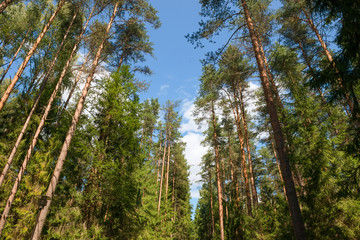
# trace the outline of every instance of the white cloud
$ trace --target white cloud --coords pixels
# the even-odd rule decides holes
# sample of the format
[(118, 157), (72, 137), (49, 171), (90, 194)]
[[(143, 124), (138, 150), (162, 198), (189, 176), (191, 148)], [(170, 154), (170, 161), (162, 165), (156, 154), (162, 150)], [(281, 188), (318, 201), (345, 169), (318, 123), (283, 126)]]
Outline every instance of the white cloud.
[(187, 160), (190, 167), (190, 174), (189, 178), (191, 186), (191, 198), (195, 200), (200, 197), (199, 192), (200, 187), (201, 189), (201, 184), (199, 181), (201, 180), (201, 176), (199, 175), (201, 171), (201, 159), (203, 155), (207, 152), (207, 147), (202, 146), (201, 143), (205, 137), (201, 131), (196, 124), (192, 113), (195, 108), (194, 102), (187, 99), (185, 99), (182, 104), (180, 112), (183, 117), (182, 123), (180, 127), (180, 132), (183, 134), (182, 141), (186, 143), (185, 153), (185, 157)]
[(185, 99), (182, 104), (180, 112), (183, 118), (182, 123), (180, 127), (180, 132), (183, 134), (190, 132), (200, 133), (206, 130), (206, 126), (205, 124), (201, 124), (200, 129), (199, 127), (195, 122), (193, 114), (193, 112), (195, 109), (195, 107), (194, 102), (187, 99)]

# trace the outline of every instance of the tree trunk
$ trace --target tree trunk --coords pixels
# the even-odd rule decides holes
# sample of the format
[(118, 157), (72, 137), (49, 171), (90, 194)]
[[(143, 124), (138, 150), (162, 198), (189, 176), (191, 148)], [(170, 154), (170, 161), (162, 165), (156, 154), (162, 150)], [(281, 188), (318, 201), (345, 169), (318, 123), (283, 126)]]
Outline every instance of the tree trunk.
[(56, 186), (60, 177), (60, 175), (67, 153), (69, 147), (74, 133), (76, 128), (77, 123), (80, 117), (87, 94), (91, 84), (92, 79), (99, 62), (100, 56), (111, 27), (116, 15), (118, 9), (119, 1), (117, 1), (115, 5), (114, 10), (108, 24), (106, 31), (105, 36), (100, 45), (95, 56), (92, 66), (83, 90), (82, 95), (79, 100), (72, 122), (67, 134), (62, 148), (56, 164), (55, 169), (48, 188), (46, 195), (49, 199), (44, 207), (39, 212), (39, 217), (37, 222), (34, 228), (34, 234), (32, 238), (34, 240), (40, 238), (41, 232), (45, 222), (47, 214), (49, 210), (51, 203), (53, 197), (55, 192)]
[(1, 110), (6, 102), (16, 83), (19, 79), (27, 64), (34, 53), (36, 49), (40, 43), (42, 39), (51, 25), (56, 16), (64, 4), (66, 0), (61, 0), (58, 5), (58, 6), (51, 17), (50, 18), (48, 22), (43, 29), (39, 35), (37, 39), (28, 53), (18, 70), (10, 84), (6, 90), (0, 102), (0, 110)]
[(253, 47), (258, 67), (263, 89), (268, 111), (270, 116), (270, 120), (274, 134), (276, 146), (279, 157), (281, 171), (283, 176), (287, 195), (289, 208), (293, 226), (296, 240), (306, 239), (306, 234), (304, 224), (302, 218), (298, 200), (295, 187), (292, 178), (292, 174), (289, 159), (285, 147), (284, 137), (281, 128), (276, 108), (276, 105), (272, 96), (268, 78), (266, 74), (266, 69), (264, 68), (264, 64), (259, 47), (258, 39), (255, 33), (254, 28), (247, 5), (245, 0), (241, 0), (243, 8)]
[(9, 157), (2, 173), (0, 177), (0, 188), (2, 185), (5, 177), (12, 163), (14, 157), (27, 128), (30, 122), (32, 115), (34, 112), (36, 108), (42, 93), (45, 88), (46, 83), (49, 76), (54, 66), (61, 51), (63, 45), (66, 39), (72, 25), (77, 15), (77, 11), (73, 17), (71, 22), (65, 34), (57, 52), (51, 63), (49, 68), (43, 81), (38, 94), (30, 112), (26, 120), (20, 133)]
[(3, 74), (3, 75), (0, 80), (0, 85), (3, 81), (3, 80), (5, 77), (15, 59), (22, 48), (23, 44), (25, 43), (26, 39), (28, 36), (30, 32), (30, 27), (27, 31), (27, 32), (21, 43), (18, 48), (14, 55)]
[(213, 137), (215, 153), (216, 171), (217, 183), (218, 201), (219, 211), (220, 231), (220, 239), (223, 240), (225, 239), (224, 234), (224, 229), (223, 214), (222, 195), (221, 181), (220, 172), (220, 168), (219, 149), (217, 140), (216, 127), (216, 122), (214, 106), (214, 101), (212, 100), (211, 104), (213, 131)]
[[(343, 79), (342, 79), (334, 61), (327, 47), (326, 43), (325, 43), (311, 18), (307, 12), (303, 7), (302, 10), (305, 16), (310, 27), (313, 31), (317, 37), (321, 45), (328, 60), (335, 71), (338, 75), (338, 81), (340, 86), (343, 87)], [(345, 92), (345, 96), (346, 104), (348, 105), (351, 115), (355, 114), (354, 113), (354, 105), (349, 96), (348, 92)]]
[(160, 213), (161, 200), (162, 190), (163, 181), (164, 169), (165, 160), (167, 139), (168, 134), (166, 131), (166, 135), (164, 144), (164, 148), (162, 164), (161, 176), (160, 181), (160, 185), (158, 201), (158, 217)]
[[(237, 131), (240, 145), (241, 159), (241, 168), (242, 166), (244, 180), (246, 197), (247, 207), (247, 211), (249, 216), (252, 216), (252, 209), (251, 202), (250, 189), (249, 185), (250, 185), (248, 177), (246, 159), (245, 151), (244, 146), (244, 138), (241, 127), (241, 122), (239, 110), (238, 101), (236, 94), (236, 88), (234, 83), (232, 87), (233, 91), (234, 103), (233, 110), (234, 116), (235, 118)], [(235, 111), (234, 113), (234, 109), (235, 107)], [(236, 111), (236, 116), (235, 114)]]
[(42, 129), (45, 124), (48, 115), (51, 109), (52, 104), (55, 98), (65, 76), (67, 70), (70, 65), (72, 58), (76, 51), (78, 45), (80, 44), (82, 35), (84, 33), (91, 16), (89, 16), (88, 20), (83, 30), (79, 36), (76, 43), (73, 48), (68, 60), (65, 65), (57, 84), (49, 100), (43, 115), (41, 119), (37, 129), (35, 133), (26, 155), (14, 184), (10, 195), (8, 199), (1, 218), (0, 223), (0, 235), (6, 223), (6, 219), (10, 210), (22, 178), (25, 171), (33, 150), (34, 149)]
[[(279, 109), (282, 111), (284, 108), (284, 107), (280, 98), (279, 92), (277, 86), (276, 86), (274, 78), (270, 70), (270, 69), (265, 52), (263, 48), (262, 41), (261, 43), (260, 37), (258, 37), (259, 45), (259, 49), (264, 61), (264, 65), (266, 69), (271, 86), (271, 88), (275, 96), (276, 100), (276, 104), (277, 104)], [(284, 118), (284, 114), (281, 112), (281, 113)]]
[(211, 170), (210, 165), (208, 169), (209, 177), (209, 185), (210, 201), (210, 205), (212, 225), (212, 236), (214, 236), (215, 232), (215, 225), (213, 205), (213, 201), (212, 184)]
[(168, 187), (169, 181), (170, 159), (170, 151), (171, 145), (170, 147), (171, 139), (171, 125), (169, 128), (168, 148), (167, 159), (167, 166), (166, 177), (165, 194), (165, 206), (166, 206), (168, 195)]
[(226, 179), (226, 175), (224, 159), (223, 158), (222, 165), (223, 175), (223, 179), (222, 183), (224, 191), (223, 192), (223, 197), (225, 204), (225, 211), (226, 218), (227, 222), (229, 218), (228, 209), (228, 201), (227, 196)]
[(160, 126), (159, 143), (159, 157), (157, 163), (157, 170), (155, 170), (156, 178), (157, 185), (155, 186), (158, 186), (159, 178), (160, 170), (161, 154), (161, 147), (162, 147), (161, 143), (162, 131), (161, 126)]
[(79, 81), (82, 74), (82, 72), (83, 72), (87, 62), (90, 55), (90, 50), (89, 52), (86, 56), (84, 61), (81, 67), (81, 68), (78, 73), (74, 83), (70, 91), (66, 101), (64, 104), (63, 109), (66, 109), (69, 102), (74, 92)]
[(228, 133), (228, 143), (229, 159), (230, 167), (231, 179), (231, 183), (234, 184), (235, 184), (235, 203), (237, 208), (239, 208), (240, 204), (239, 203), (240, 199), (239, 198), (239, 187), (237, 179), (237, 172), (231, 155), (232, 151), (231, 144), (231, 135), (229, 130)]
[(2, 13), (6, 8), (13, 0), (5, 0), (1, 3), (0, 4), (0, 13)]
[(252, 195), (253, 200), (253, 204), (255, 207), (258, 203), (258, 198), (256, 188), (254, 175), (253, 170), (252, 162), (250, 145), (249, 141), (248, 130), (247, 126), (246, 115), (244, 105), (244, 101), (242, 91), (240, 84), (239, 84), (240, 104), (240, 108), (241, 112), (242, 120), (244, 131), (245, 141), (247, 148), (248, 159), (249, 165), (249, 169), (251, 185)]

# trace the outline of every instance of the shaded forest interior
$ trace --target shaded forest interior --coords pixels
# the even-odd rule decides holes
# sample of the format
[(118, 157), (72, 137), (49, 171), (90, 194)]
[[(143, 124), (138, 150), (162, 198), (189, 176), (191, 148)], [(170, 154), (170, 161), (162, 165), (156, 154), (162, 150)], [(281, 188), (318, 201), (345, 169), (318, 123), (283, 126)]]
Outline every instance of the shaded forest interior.
[(181, 101), (160, 102), (157, 98), (141, 100), (140, 95), (147, 90), (149, 83), (140, 79), (145, 74), (152, 74), (145, 60), (153, 55), (153, 46), (148, 31), (162, 26), (157, 11), (148, 0), (80, 0), (38, 1), (2, 0), (0, 6), (0, 165), (2, 172), (0, 176), (0, 239), (285, 239), (360, 239), (360, 83), (360, 1), (322, 0), (228, 0), (200, 0), (193, 3), (201, 5), (199, 30), (188, 34), (185, 39), (196, 48), (203, 47), (220, 35), (231, 33), (221, 48), (204, 56), (198, 91), (194, 104), (193, 118), (203, 132), (206, 153), (201, 160), (201, 187), (196, 207), (191, 205), (190, 160), (185, 158), (186, 145), (181, 132), (182, 117), (179, 108)]

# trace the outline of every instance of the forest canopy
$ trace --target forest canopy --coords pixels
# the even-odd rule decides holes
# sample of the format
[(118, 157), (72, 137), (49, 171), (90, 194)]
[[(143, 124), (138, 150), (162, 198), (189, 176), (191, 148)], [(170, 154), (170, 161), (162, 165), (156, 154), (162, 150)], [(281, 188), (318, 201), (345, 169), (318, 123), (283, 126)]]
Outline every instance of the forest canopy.
[(191, 205), (190, 159), (185, 158), (187, 148), (182, 127), (181, 101), (161, 101), (154, 96), (144, 100), (140, 95), (148, 90), (149, 84), (143, 77), (153, 73), (146, 61), (155, 53), (150, 30), (161, 28), (160, 15), (149, 0), (68, 1), (28, 1), (0, 0), (0, 7), (0, 197), (0, 239), (285, 239), (360, 239), (360, 84), (360, 4), (356, 1), (325, 0), (237, 1), (202, 0), (192, 3), (200, 5), (198, 31), (188, 33), (184, 39), (196, 48), (208, 45), (218, 36), (228, 36), (220, 48), (203, 56), (201, 74), (196, 83), (199, 87), (193, 105), (192, 116), (202, 132), (205, 154), (201, 157), (200, 188), (196, 206)]

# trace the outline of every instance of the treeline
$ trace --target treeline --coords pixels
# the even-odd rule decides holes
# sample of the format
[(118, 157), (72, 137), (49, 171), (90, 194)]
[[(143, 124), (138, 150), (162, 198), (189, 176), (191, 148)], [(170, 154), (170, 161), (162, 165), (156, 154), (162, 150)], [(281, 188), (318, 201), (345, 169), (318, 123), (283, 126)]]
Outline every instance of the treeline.
[[(208, 148), (208, 153), (202, 157), (202, 187), (194, 221), (198, 239), (360, 239), (360, 233), (360, 164), (359, 125), (360, 67), (359, 48), (360, 26), (359, 3), (332, 0), (322, 1), (285, 0), (280, 2), (265, 1), (224, 1), (210, 0), (201, 2), (201, 14), (200, 30), (187, 36), (188, 40), (197, 46), (203, 46), (203, 39), (211, 40), (217, 35), (229, 30), (231, 37), (223, 48), (206, 56), (200, 80), (200, 90), (196, 101), (194, 114), (199, 124), (207, 126), (204, 143)], [(278, 10), (271, 10), (271, 3)], [(252, 91), (257, 84), (258, 90)]]
[(0, 165), (2, 172), (0, 178), (0, 234), (3, 239), (189, 239), (193, 232), (190, 203), (189, 170), (184, 154), (185, 145), (180, 138), (179, 128), (180, 118), (176, 110), (178, 103), (168, 102), (162, 108), (156, 98), (140, 102), (139, 93), (146, 90), (147, 84), (133, 77), (136, 72), (151, 73), (142, 63), (147, 55), (152, 54), (152, 45), (147, 34), (147, 27), (160, 27), (156, 11), (146, 0), (125, 1), (2, 1), (0, 5), (0, 92), (2, 97), (0, 104)]

